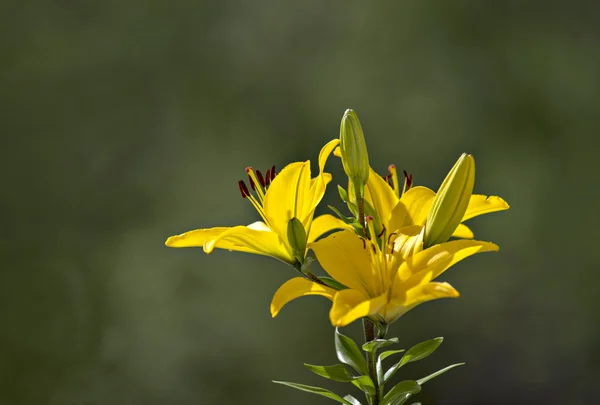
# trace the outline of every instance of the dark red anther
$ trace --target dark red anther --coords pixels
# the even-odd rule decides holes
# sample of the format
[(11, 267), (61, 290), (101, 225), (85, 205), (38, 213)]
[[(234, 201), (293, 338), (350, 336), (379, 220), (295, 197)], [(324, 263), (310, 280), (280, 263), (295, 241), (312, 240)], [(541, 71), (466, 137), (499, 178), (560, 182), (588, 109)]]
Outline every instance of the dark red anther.
[(250, 194), (246, 185), (244, 182), (245, 181), (239, 181), (238, 184), (242, 197), (245, 198), (249, 196)]
[(249, 181), (250, 185), (250, 186), (252, 189), (252, 190), (256, 191), (256, 187), (254, 182), (251, 176), (249, 175), (248, 176)]
[(271, 169), (267, 169), (265, 176), (265, 180), (266, 186), (269, 186), (271, 182)]
[(411, 188), (412, 186), (412, 174), (410, 174), (405, 170), (403, 170), (403, 173), (406, 180), (406, 188), (407, 190)]
[(276, 168), (274, 164), (271, 169), (271, 180), (272, 182), (275, 177), (276, 175)]
[(260, 184), (263, 188), (266, 186), (265, 180), (262, 174), (259, 170), (256, 170), (256, 175)]

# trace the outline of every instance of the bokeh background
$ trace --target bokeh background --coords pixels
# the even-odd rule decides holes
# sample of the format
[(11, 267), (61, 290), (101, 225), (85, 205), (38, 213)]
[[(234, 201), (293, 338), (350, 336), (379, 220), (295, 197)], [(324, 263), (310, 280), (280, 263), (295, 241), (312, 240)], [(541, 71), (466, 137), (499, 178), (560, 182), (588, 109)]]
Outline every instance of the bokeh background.
[[(452, 362), (465, 361), (469, 364), (430, 382), (416, 399), (426, 404), (589, 404), (597, 400), (600, 358), (598, 216), (600, 31), (598, 2), (508, 1), (288, 2), (188, 1), (17, 2), (0, 2), (0, 227), (0, 404), (100, 405), (209, 404), (325, 404), (334, 402), (270, 383), (273, 378), (322, 385), (347, 394), (345, 385), (327, 382), (307, 371), (301, 363), (334, 364), (333, 331), (327, 319), (329, 304), (317, 296), (293, 302), (273, 321), (268, 310), (273, 292), (295, 272), (273, 259), (220, 251), (208, 256), (199, 249), (167, 249), (163, 244), (166, 237), (192, 228), (251, 223), (259, 218), (236, 188), (247, 164), (261, 169), (316, 157), (323, 143), (338, 136), (340, 118), (347, 107), (356, 109), (365, 128), (373, 166), (383, 173), (390, 162), (413, 173), (416, 183), (436, 188), (462, 151), (475, 154), (478, 173), (476, 192), (503, 196), (512, 206), (508, 212), (477, 218), (470, 223), (480, 238), (501, 244), (501, 253), (472, 257), (443, 276), (463, 293), (461, 299), (434, 302), (415, 309), (391, 327), (392, 336), (399, 336), (403, 348), (442, 334), (447, 339), (432, 357), (404, 368), (395, 379), (421, 377)], [(332, 158), (328, 168), (344, 184), (339, 162)], [(360, 325), (346, 327), (346, 333), (360, 339)], [(333, 186), (325, 202), (339, 205)]]

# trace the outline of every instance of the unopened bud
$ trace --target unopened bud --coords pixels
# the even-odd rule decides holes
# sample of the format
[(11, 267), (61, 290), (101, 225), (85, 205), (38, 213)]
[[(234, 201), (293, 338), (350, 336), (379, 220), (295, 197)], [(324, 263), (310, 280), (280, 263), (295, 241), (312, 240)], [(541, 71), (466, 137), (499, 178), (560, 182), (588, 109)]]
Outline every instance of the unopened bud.
[(475, 177), (475, 163), (472, 155), (462, 154), (441, 185), (436, 195), (426, 221), (424, 238), (423, 243), (425, 248), (441, 243), (446, 242), (451, 236), (462, 221), (468, 206), (471, 195), (473, 190)]
[(366, 144), (363, 131), (359, 120), (356, 114), (353, 110), (349, 109), (344, 113), (341, 123), (340, 130), (340, 149), (343, 167), (347, 176), (362, 190), (368, 181), (370, 168)]
[(307, 241), (307, 237), (306, 232), (303, 225), (301, 221), (294, 217), (288, 222), (287, 231), (287, 238), (291, 248), (292, 248), (294, 256), (299, 263), (304, 263)]

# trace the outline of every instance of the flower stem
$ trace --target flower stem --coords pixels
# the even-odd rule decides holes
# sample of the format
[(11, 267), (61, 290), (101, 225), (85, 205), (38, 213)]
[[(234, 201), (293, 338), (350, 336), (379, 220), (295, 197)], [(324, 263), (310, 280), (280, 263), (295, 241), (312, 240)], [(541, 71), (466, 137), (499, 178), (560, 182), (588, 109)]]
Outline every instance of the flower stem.
[[(381, 398), (382, 393), (379, 384), (376, 368), (376, 359), (377, 355), (376, 350), (366, 352), (366, 357), (368, 369), (368, 373), (375, 387), (375, 395), (368, 398), (370, 405), (379, 405)], [(369, 320), (363, 317), (363, 327), (364, 331), (365, 343), (375, 340), (375, 325)]]
[(364, 199), (362, 195), (361, 196), (360, 187), (355, 183), (354, 182), (354, 186), (356, 202), (358, 209), (358, 218), (357, 218), (364, 231), (364, 235), (367, 236), (367, 230), (365, 224), (364, 200)]

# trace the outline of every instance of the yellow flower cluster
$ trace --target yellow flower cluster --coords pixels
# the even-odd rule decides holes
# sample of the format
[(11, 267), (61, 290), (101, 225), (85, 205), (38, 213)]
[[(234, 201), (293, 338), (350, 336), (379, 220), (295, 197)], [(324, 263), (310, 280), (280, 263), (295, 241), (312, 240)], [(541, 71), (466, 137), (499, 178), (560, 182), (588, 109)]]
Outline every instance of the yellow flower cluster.
[[(412, 177), (406, 173), (402, 189), (394, 166), (389, 167), (390, 174), (382, 178), (370, 167), (362, 128), (355, 113), (349, 109), (342, 120), (340, 139), (331, 140), (322, 148), (318, 158), (319, 174), (312, 179), (309, 161), (291, 163), (276, 175), (274, 166), (264, 177), (260, 171), (247, 168), (252, 193), (243, 181), (239, 183), (242, 196), (250, 201), (259, 213), (262, 220), (246, 226), (222, 227), (194, 230), (168, 238), (166, 245), (170, 247), (202, 247), (207, 254), (218, 248), (271, 256), (296, 267), (303, 276), (290, 279), (279, 288), (272, 300), (271, 313), (274, 318), (286, 303), (301, 296), (320, 295), (332, 301), (330, 320), (334, 326), (344, 326), (364, 316), (377, 323), (389, 324), (418, 304), (440, 298), (454, 298), (460, 295), (449, 283), (433, 281), (452, 265), (475, 253), (498, 250), (498, 246), (490, 242), (473, 240), (474, 234), (463, 222), (475, 216), (508, 209), (508, 205), (501, 197), (472, 194), (475, 175), (475, 164), (472, 156), (463, 154), (449, 173), (437, 192), (422, 186), (413, 186)], [(324, 171), (327, 160), (332, 153), (340, 157), (349, 180), (346, 204), (355, 217), (353, 221), (327, 214), (315, 217), (315, 210), (333, 177)], [(309, 271), (307, 256), (310, 250), (331, 278), (318, 278)]]

